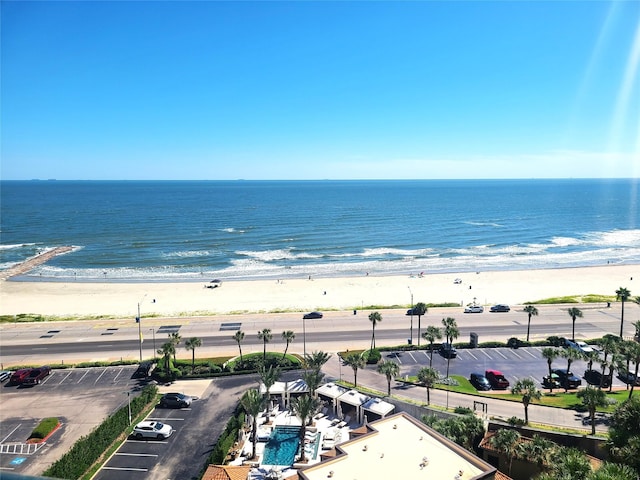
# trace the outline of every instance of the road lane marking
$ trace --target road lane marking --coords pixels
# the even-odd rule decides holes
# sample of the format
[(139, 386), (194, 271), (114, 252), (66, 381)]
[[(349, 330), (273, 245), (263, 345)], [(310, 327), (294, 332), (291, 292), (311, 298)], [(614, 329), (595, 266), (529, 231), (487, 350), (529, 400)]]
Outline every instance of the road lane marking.
[(122, 453), (118, 452), (114, 454), (116, 455), (123, 456), (130, 456), (149, 457), (157, 457), (160, 455), (154, 454), (134, 453)]
[(148, 471), (148, 469), (134, 468), (116, 467), (112, 467), (104, 466), (103, 469), (106, 470), (126, 471), (146, 472)]

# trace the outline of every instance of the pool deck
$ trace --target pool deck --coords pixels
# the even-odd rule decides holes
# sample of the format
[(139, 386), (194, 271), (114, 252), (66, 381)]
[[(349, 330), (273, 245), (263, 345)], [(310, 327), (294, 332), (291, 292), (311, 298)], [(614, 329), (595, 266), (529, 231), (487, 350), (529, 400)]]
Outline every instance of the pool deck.
[[(256, 445), (257, 458), (252, 460), (246, 460), (251, 457), (252, 449), (252, 443), (247, 435), (240, 456), (229, 464), (235, 465), (250, 464), (253, 466), (249, 477), (250, 480), (262, 480), (284, 478), (296, 474), (297, 470), (293, 467), (265, 465), (262, 464), (266, 442), (270, 436), (273, 429), (277, 426), (301, 426), (301, 421), (294, 413), (288, 410), (265, 411), (258, 415), (258, 441)], [(319, 414), (313, 418), (311, 425), (306, 426), (306, 435), (304, 446), (307, 459), (305, 467), (320, 462), (320, 457), (323, 450), (329, 450), (338, 444), (349, 439), (349, 432), (353, 427), (336, 417)]]

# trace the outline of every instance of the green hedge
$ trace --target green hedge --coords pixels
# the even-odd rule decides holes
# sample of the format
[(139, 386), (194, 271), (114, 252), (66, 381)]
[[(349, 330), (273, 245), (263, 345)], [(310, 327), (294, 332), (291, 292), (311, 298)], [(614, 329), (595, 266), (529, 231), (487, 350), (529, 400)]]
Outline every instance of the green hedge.
[[(129, 405), (124, 405), (89, 434), (79, 439), (68, 452), (43, 473), (43, 476), (69, 480), (77, 480), (87, 471), (122, 434), (130, 428), (129, 421)], [(144, 388), (140, 395), (131, 399), (130, 403), (132, 419), (134, 418), (148, 406), (151, 402), (156, 403), (157, 387), (151, 385)]]
[(245, 421), (245, 413), (240, 404), (238, 404), (232, 416), (227, 423), (225, 429), (218, 439), (208, 459), (208, 464), (223, 465), (227, 455), (238, 438), (238, 433)]
[(60, 423), (58, 417), (50, 417), (42, 420), (36, 427), (32, 432), (29, 439), (44, 439), (56, 429)]

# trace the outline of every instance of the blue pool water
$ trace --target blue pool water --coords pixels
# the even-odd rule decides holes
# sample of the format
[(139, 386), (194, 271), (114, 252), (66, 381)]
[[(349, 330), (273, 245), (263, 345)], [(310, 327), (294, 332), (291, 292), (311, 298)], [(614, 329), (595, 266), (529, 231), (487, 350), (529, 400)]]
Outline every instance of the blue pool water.
[(265, 447), (262, 464), (267, 465), (282, 465), (291, 466), (294, 462), (299, 444), (300, 427), (296, 426), (277, 426), (273, 431)]

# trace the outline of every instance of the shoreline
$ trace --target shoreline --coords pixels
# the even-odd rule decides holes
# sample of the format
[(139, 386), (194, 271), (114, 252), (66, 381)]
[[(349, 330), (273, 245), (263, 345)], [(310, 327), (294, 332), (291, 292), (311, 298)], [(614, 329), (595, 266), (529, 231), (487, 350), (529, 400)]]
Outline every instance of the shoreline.
[[(124, 282), (109, 280), (100, 282), (70, 281), (26, 281), (0, 280), (0, 315), (38, 314), (44, 316), (67, 317), (98, 316), (126, 317), (137, 314), (138, 303), (143, 316), (163, 316), (210, 315), (254, 312), (258, 313), (324, 310), (347, 310), (378, 306), (403, 308), (419, 302), (436, 304), (453, 303), (465, 305), (474, 301), (482, 305), (501, 303), (517, 305), (553, 297), (595, 295), (615, 296), (615, 290), (621, 287), (629, 289), (634, 297), (640, 290), (634, 287), (634, 282), (640, 282), (640, 264), (526, 270), (475, 271), (414, 275), (367, 275), (348, 277), (320, 277), (269, 279), (226, 280), (217, 288), (205, 288), (211, 280), (171, 282), (158, 281)], [(453, 283), (456, 278), (463, 280), (460, 284)]]

